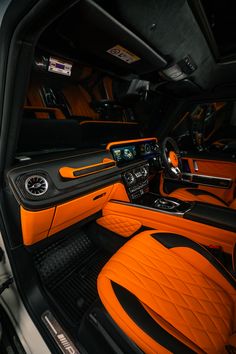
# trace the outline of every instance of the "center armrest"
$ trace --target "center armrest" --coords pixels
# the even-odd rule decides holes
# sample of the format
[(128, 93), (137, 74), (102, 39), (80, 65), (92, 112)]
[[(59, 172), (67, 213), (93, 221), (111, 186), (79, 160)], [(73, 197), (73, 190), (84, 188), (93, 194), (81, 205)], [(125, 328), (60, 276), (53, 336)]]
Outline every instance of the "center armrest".
[[(221, 246), (225, 253), (232, 253), (233, 246), (236, 241), (236, 235), (235, 228), (229, 229), (230, 221), (222, 222), (220, 218), (215, 217), (211, 223), (207, 220), (203, 220), (204, 215), (210, 214), (208, 210), (211, 206), (205, 204), (204, 206), (198, 204), (199, 209), (195, 208), (195, 212), (188, 210), (184, 213), (174, 212), (163, 210), (150, 206), (140, 204), (124, 202), (113, 200), (107, 202), (103, 209), (103, 217), (109, 216), (112, 220), (115, 216), (127, 218), (131, 220), (139, 221), (143, 227), (160, 230), (163, 232), (169, 232), (175, 234), (180, 234), (194, 240), (194, 241), (207, 246), (210, 245)], [(218, 214), (226, 212), (226, 219), (229, 215), (233, 215), (227, 209), (218, 207)], [(197, 220), (196, 210), (200, 210), (198, 214), (202, 216), (202, 219)], [(194, 202), (190, 207), (194, 210)], [(212, 225), (214, 221), (216, 225)]]
[(183, 218), (190, 220), (209, 225), (219, 228), (231, 231), (236, 232), (236, 210), (224, 207), (209, 204), (200, 202), (195, 202), (192, 208), (188, 212), (184, 214)]

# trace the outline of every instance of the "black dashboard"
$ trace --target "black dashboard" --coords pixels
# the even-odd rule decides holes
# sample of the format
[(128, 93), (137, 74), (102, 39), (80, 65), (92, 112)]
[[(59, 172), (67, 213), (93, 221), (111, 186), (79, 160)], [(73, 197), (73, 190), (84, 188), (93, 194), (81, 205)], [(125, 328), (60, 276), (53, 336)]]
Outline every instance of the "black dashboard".
[[(9, 171), (7, 175), (9, 183), (15, 197), (20, 205), (29, 210), (40, 210), (60, 204), (100, 188), (123, 180), (124, 183), (132, 199), (145, 190), (148, 185), (148, 180), (152, 164), (155, 159), (158, 164), (160, 153), (160, 149), (155, 138), (133, 140), (116, 142), (108, 144), (105, 150), (94, 150), (81, 152), (77, 154), (69, 152), (61, 157), (53, 157), (41, 160), (31, 159), (21, 162)], [(64, 176), (60, 172), (63, 168), (82, 171), (96, 168), (96, 172), (79, 175), (75, 174), (73, 177)], [(109, 168), (105, 168), (107, 159), (114, 164)]]

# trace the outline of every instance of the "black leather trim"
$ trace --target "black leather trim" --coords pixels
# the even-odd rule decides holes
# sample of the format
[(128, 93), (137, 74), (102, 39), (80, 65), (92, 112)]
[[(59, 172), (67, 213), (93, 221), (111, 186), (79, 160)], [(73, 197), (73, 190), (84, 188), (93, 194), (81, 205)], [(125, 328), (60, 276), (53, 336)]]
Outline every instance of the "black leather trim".
[(224, 229), (229, 231), (236, 232), (236, 209), (227, 208), (220, 206), (209, 204), (202, 202), (195, 202), (192, 208), (188, 212), (184, 214), (183, 218), (190, 220), (209, 225), (218, 228)]
[(189, 354), (196, 353), (188, 347), (162, 328), (148, 313), (141, 304), (139, 300), (131, 293), (126, 289), (116, 283), (111, 281), (111, 285), (118, 300), (125, 311), (132, 320), (146, 333), (151, 337), (158, 343), (173, 353), (180, 354), (184, 353)]
[(141, 227), (130, 236), (130, 238), (135, 236), (142, 232), (150, 230), (150, 231), (154, 230), (149, 227), (144, 226), (142, 225)]
[(228, 204), (223, 200), (219, 197), (214, 194), (207, 191), (195, 188), (187, 188), (186, 191), (191, 194), (195, 196), (204, 195), (210, 196), (221, 202), (226, 206), (228, 206)]
[(154, 239), (161, 243), (164, 246), (169, 249), (177, 247), (185, 247), (190, 248), (202, 255), (205, 258), (211, 263), (232, 286), (236, 289), (236, 281), (231, 275), (217, 259), (205, 248), (199, 244), (188, 238), (177, 234), (165, 233), (157, 233), (151, 235)]

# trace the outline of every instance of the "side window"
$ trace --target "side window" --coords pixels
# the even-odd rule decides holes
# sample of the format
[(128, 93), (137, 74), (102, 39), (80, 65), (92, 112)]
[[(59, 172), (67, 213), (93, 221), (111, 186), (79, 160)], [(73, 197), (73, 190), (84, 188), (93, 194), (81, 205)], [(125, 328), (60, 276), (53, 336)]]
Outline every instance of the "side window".
[(217, 102), (194, 104), (190, 105), (182, 115), (175, 126), (172, 131), (172, 135), (177, 141), (181, 149), (190, 152), (202, 152), (206, 151), (210, 152), (214, 152), (228, 153), (232, 154), (236, 153), (236, 102), (232, 101), (227, 102)]

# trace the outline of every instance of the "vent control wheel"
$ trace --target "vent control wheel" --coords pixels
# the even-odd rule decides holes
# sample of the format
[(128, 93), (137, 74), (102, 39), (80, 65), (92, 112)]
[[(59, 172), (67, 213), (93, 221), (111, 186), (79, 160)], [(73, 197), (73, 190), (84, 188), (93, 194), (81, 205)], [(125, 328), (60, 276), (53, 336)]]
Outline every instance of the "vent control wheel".
[(129, 186), (135, 183), (135, 179), (136, 180), (134, 175), (132, 175), (134, 174), (130, 172), (126, 172), (124, 175), (124, 178), (128, 186)]

